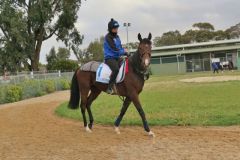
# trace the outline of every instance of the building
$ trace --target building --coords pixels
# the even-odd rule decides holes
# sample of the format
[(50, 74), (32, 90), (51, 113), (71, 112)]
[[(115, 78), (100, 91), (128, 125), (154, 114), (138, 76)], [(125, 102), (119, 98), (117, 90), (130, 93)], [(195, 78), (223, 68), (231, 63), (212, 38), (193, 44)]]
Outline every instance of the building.
[(151, 72), (154, 74), (173, 74), (191, 72), (210, 71), (212, 70), (211, 65), (211, 59), (215, 58), (219, 58), (221, 62), (233, 61), (234, 69), (240, 69), (240, 39), (234, 39), (236, 40), (231, 40), (215, 41), (199, 43), (191, 44), (177, 45), (161, 47), (156, 47), (152, 49), (151, 68)]

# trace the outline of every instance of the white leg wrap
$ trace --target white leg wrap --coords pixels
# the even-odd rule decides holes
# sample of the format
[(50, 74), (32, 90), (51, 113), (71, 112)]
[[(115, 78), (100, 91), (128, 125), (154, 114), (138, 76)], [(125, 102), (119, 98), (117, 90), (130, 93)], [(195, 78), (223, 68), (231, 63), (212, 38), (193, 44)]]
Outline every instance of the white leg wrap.
[(152, 137), (156, 137), (154, 133), (151, 131), (147, 133), (149, 134), (148, 135)]
[(92, 133), (92, 131), (88, 126), (87, 124), (86, 129), (86, 131), (90, 133)]
[(121, 134), (120, 133), (119, 127), (115, 127), (115, 131), (117, 134)]

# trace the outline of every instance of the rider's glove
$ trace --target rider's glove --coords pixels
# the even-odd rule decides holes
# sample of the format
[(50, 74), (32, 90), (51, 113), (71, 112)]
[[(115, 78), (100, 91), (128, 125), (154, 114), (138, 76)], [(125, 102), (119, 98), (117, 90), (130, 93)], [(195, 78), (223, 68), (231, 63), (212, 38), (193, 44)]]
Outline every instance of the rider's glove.
[(125, 51), (124, 56), (125, 56), (129, 57), (130, 55), (130, 53), (126, 52)]

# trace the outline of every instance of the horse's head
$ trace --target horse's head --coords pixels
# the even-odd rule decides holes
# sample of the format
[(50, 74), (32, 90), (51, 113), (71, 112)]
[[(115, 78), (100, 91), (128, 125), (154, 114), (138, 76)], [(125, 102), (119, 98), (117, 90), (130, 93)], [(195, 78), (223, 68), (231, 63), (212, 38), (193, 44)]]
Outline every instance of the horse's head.
[(138, 51), (140, 58), (142, 67), (146, 68), (150, 65), (151, 53), (152, 45), (151, 38), (152, 40), (152, 35), (153, 34), (149, 33), (148, 38), (146, 38), (142, 39), (142, 37), (140, 33), (138, 35), (138, 39), (140, 42), (139, 46), (138, 47)]

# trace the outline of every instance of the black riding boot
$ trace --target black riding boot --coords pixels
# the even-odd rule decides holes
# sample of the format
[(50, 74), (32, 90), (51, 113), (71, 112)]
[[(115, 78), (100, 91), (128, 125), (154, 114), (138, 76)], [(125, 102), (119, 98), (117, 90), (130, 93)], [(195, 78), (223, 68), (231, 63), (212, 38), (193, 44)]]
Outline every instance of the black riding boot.
[(113, 87), (116, 82), (116, 78), (118, 73), (118, 70), (113, 70), (112, 75), (111, 75), (108, 87), (106, 91), (108, 94), (113, 94), (114, 92)]
[(112, 94), (114, 93), (113, 88), (114, 84), (115, 84), (118, 73), (119, 72), (118, 59), (109, 59), (105, 61), (108, 66), (109, 66), (112, 71), (112, 74), (111, 74), (109, 83), (108, 87), (106, 91), (108, 94)]

